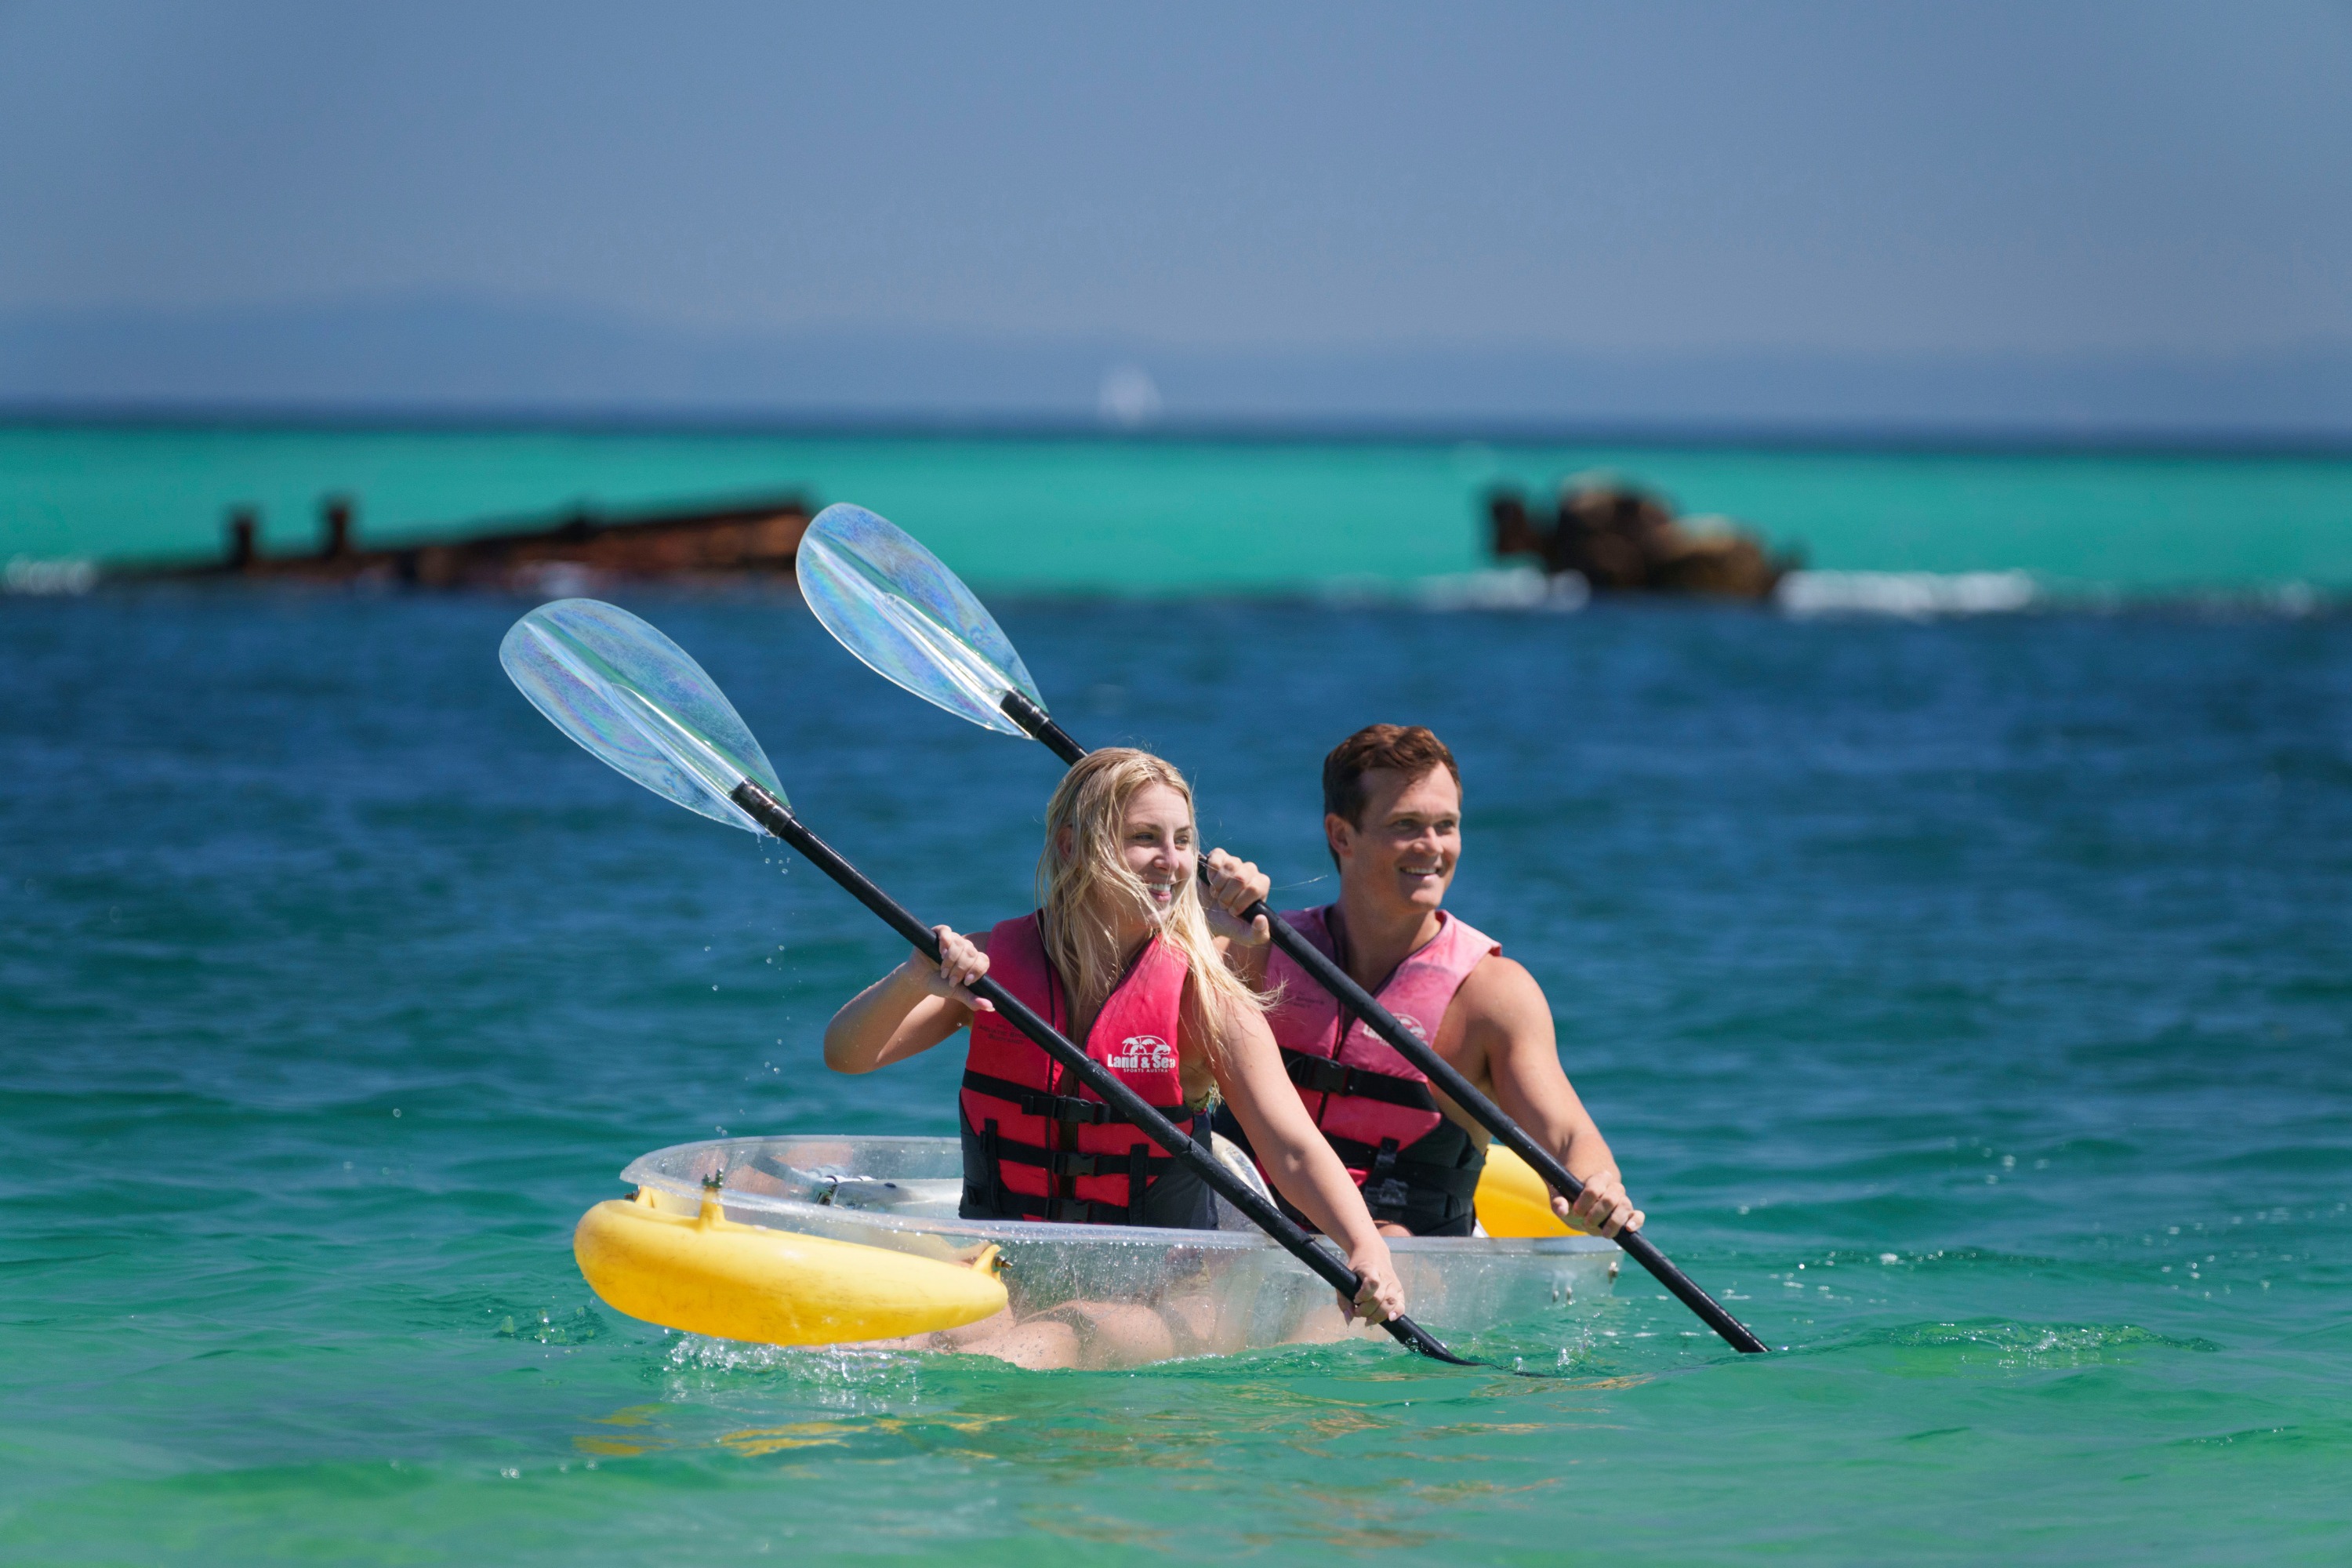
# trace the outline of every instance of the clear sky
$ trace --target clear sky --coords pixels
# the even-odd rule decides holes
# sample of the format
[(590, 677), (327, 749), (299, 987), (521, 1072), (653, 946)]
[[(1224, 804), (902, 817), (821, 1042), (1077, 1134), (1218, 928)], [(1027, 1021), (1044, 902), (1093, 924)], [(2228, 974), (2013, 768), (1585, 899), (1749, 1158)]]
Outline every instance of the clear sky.
[(2352, 7), (2336, 0), (2263, 4), (1220, 5), (322, 5), (0, 3), (0, 311), (267, 304), (427, 293), (586, 308), (701, 329), (875, 328), (1142, 338), (1179, 345), (1549, 344), (1596, 351), (1780, 349), (1915, 353), (2254, 351), (2352, 342)]

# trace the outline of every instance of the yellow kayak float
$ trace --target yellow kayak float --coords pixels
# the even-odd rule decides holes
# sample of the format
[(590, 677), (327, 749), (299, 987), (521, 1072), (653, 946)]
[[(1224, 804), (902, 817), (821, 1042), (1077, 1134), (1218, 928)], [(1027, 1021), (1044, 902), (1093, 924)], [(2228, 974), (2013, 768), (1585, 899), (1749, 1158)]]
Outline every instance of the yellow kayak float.
[(899, 1337), (952, 1328), (988, 1318), (1007, 1308), (1007, 1290), (998, 1276), (998, 1253), (990, 1247), (968, 1264), (950, 1264), (908, 1253), (726, 1219), (718, 1193), (706, 1194), (692, 1215), (667, 1211), (656, 1190), (641, 1187), (633, 1199), (601, 1202), (584, 1215), (573, 1237), (576, 1260), (599, 1297), (620, 1311), (663, 1326), (722, 1338), (789, 1346)]

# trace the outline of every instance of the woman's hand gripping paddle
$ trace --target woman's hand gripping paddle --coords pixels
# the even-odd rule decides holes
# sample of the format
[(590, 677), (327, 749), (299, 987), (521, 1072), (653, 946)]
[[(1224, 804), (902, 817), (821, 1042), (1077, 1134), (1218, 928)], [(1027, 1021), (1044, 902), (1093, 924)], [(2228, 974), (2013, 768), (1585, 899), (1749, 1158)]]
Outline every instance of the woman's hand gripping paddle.
[[(500, 663), (521, 691), (556, 727), (596, 757), (657, 795), (729, 826), (772, 834), (786, 842), (935, 962), (940, 949), (933, 931), (798, 821), (760, 744), (711, 679), (689, 656), (652, 626), (625, 610), (593, 600), (569, 599), (544, 605), (519, 620), (501, 643)], [(1361, 1278), (1223, 1167), (1208, 1150), (1186, 1136), (1112, 1073), (1092, 1059), (994, 981), (982, 976), (971, 989), (1261, 1228), (1350, 1301), (1361, 1289)], [(1468, 1365), (1407, 1317), (1382, 1324), (1394, 1338), (1423, 1355)]]
[[(1087, 752), (1052, 720), (1023, 662), (986, 609), (950, 570), (904, 531), (863, 508), (836, 503), (816, 517), (799, 545), (796, 572), (806, 602), (827, 629), (863, 663), (910, 692), (985, 728), (1039, 740), (1069, 765)], [(1572, 1204), (1583, 1184), (1459, 1072), (1412, 1033), (1339, 966), (1261, 902), (1241, 917), (1267, 916), (1274, 942), (1506, 1146), (1513, 1150)], [(1636, 1231), (1618, 1236), (1617, 1243), (1736, 1350), (1761, 1353), (1769, 1348)]]

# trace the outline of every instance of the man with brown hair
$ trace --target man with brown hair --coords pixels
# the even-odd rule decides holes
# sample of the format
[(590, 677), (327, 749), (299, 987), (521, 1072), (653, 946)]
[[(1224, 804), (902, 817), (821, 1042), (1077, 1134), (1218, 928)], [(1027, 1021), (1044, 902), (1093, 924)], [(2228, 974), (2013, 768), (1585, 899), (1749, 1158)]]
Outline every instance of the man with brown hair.
[[(1574, 1209), (1555, 1194), (1554, 1211), (1583, 1228), (1612, 1237), (1640, 1225), (1608, 1145), (1560, 1068), (1549, 1007), (1536, 980), (1495, 942), (1441, 908), (1461, 855), (1462, 792), (1459, 768), (1448, 747), (1425, 727), (1376, 724), (1356, 731), (1328, 755), (1323, 768), (1326, 843), (1340, 875), (1338, 901), (1322, 909), (1287, 911), (1286, 919), (1586, 1184)], [(1474, 1234), (1474, 1197), (1488, 1136), (1454, 1104), (1291, 961), (1254, 932), (1233, 942), (1228, 961), (1255, 986), (1282, 989), (1270, 1020), (1291, 1079), (1388, 1234), (1464, 1236)], [(1211, 893), (1232, 912), (1247, 908), (1271, 888), (1255, 866), (1220, 852), (1212, 855)], [(1218, 1130), (1237, 1137), (1229, 1118)]]

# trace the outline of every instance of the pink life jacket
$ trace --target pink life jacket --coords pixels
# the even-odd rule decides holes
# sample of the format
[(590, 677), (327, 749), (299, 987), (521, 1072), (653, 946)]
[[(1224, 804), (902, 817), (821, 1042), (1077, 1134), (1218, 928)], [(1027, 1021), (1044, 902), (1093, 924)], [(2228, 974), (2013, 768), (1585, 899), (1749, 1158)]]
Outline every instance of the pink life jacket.
[[(1468, 1233), (1484, 1148), (1439, 1110), (1426, 1075), (1409, 1064), (1278, 948), (1270, 954), (1266, 984), (1283, 986), (1282, 1001), (1268, 1019), (1289, 1074), (1311, 1116), (1358, 1183), (1375, 1218), (1402, 1223), (1416, 1234)], [(1406, 958), (1375, 993), (1376, 998), (1424, 1044), (1432, 1041), (1457, 990), (1474, 968), (1501, 945), (1453, 915), (1441, 911), (1439, 934)], [(1285, 917), (1316, 947), (1346, 966), (1332, 935), (1328, 908), (1288, 912)]]
[[(1177, 1163), (998, 1013), (975, 1013), (960, 1100), (966, 1159), (963, 1211), (968, 1217), (1031, 1217), (1060, 1222), (1214, 1226), (1204, 1187), (1181, 1179), (1169, 1184), (1171, 1203), (1153, 1204), (1154, 1192)], [(1193, 1121), (1181, 1085), (1178, 1047), (1182, 997), (1190, 969), (1182, 953), (1155, 935), (1102, 1006), (1084, 1043), (1085, 1051), (1188, 1133)], [(1063, 986), (1043, 948), (1037, 913), (994, 925), (988, 942), (989, 975), (1055, 1027), (1067, 1031), (1070, 1016)]]

